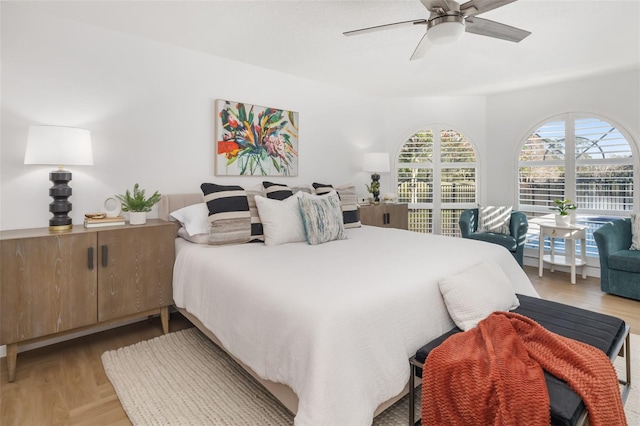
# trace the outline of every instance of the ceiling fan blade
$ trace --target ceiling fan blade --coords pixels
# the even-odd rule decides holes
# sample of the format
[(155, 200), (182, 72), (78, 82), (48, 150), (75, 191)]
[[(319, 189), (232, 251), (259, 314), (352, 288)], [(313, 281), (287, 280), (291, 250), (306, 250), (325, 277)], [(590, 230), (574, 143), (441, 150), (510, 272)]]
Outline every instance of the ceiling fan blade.
[(475, 17), (466, 20), (465, 30), (466, 32), (495, 38), (518, 43), (531, 34), (531, 32), (493, 21), (481, 18)]
[(518, 0), (471, 0), (466, 2), (460, 6), (460, 10), (462, 14), (468, 17), (474, 16), (504, 6)]
[(427, 25), (427, 19), (417, 19), (419, 20), (414, 20), (398, 22), (394, 23), (381, 25), (343, 32), (344, 36), (349, 36), (362, 34), (379, 31), (390, 29), (393, 29), (405, 26), (420, 25)]
[(411, 61), (421, 59), (425, 56), (426, 52), (431, 48), (432, 44), (428, 38), (425, 31), (425, 33), (416, 47), (410, 59)]

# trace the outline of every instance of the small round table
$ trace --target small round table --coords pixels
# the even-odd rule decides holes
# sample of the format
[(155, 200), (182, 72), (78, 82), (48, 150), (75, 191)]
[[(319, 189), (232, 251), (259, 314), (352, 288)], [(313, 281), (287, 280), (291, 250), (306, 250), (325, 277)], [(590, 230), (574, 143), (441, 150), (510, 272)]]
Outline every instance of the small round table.
[[(586, 234), (587, 226), (574, 224), (566, 225), (559, 225), (554, 222), (539, 221), (538, 224), (540, 228), (539, 241), (539, 276), (543, 277), (543, 266), (545, 262), (550, 264), (550, 271), (554, 272), (554, 265), (559, 265), (570, 266), (571, 270), (571, 283), (576, 285), (576, 267), (581, 266), (582, 278), (586, 280)], [(565, 255), (559, 255), (555, 254), (555, 238), (565, 239)], [(550, 254), (544, 254), (544, 240), (545, 236), (550, 236)], [(581, 244), (581, 254), (580, 258), (576, 258), (575, 253), (575, 240), (580, 240)]]

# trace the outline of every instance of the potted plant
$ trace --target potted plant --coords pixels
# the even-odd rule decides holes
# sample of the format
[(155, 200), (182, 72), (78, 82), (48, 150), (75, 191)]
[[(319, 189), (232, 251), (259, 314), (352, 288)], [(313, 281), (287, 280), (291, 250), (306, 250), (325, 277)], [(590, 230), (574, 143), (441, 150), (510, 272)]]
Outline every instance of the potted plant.
[(373, 203), (376, 203), (375, 204), (379, 203), (379, 196), (380, 182), (376, 180), (372, 181), (371, 185), (365, 184), (368, 192), (372, 194), (373, 196)]
[(572, 210), (576, 210), (577, 206), (570, 200), (566, 199), (559, 199), (554, 201), (554, 206), (550, 207), (551, 210), (557, 211), (556, 216), (556, 224), (566, 226), (570, 224), (570, 219), (569, 212)]
[(138, 183), (135, 183), (133, 190), (133, 194), (127, 189), (124, 195), (115, 195), (122, 202), (122, 210), (129, 213), (129, 220), (131, 225), (140, 225), (146, 223), (146, 213), (150, 211), (153, 206), (160, 200), (160, 195), (157, 190), (156, 192), (148, 198), (145, 197), (145, 189), (139, 189)]

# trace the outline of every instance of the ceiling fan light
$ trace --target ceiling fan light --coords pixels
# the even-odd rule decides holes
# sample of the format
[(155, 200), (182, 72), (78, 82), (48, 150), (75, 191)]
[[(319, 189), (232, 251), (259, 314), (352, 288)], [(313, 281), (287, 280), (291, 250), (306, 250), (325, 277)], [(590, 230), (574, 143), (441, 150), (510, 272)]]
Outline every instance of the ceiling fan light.
[(462, 17), (454, 16), (444, 16), (435, 19), (428, 24), (430, 24), (427, 31), (427, 38), (435, 45), (451, 44), (456, 42), (461, 38), (465, 31), (464, 19)]

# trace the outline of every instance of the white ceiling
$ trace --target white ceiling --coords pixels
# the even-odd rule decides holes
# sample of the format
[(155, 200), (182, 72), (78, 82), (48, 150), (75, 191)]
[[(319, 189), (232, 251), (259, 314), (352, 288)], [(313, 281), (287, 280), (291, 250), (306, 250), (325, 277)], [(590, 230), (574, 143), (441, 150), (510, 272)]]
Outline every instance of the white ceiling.
[(294, 1), (67, 1), (20, 2), (21, 6), (102, 27), (291, 74), (380, 96), (425, 96), (486, 94), (624, 69), (637, 68), (640, 63), (640, 0), (564, 0), (520, 0), (479, 16), (527, 30), (534, 34), (517, 44), (468, 33), (454, 46), (434, 46), (422, 60), (410, 62), (409, 58), (425, 30), (424, 26), (407, 27), (350, 37), (342, 36), (344, 31), (399, 21), (426, 18), (428, 13), (419, 0)]

